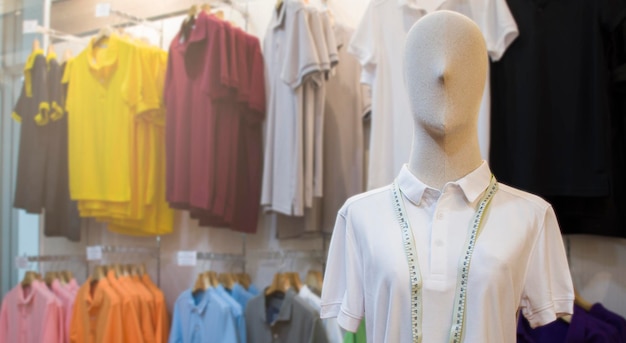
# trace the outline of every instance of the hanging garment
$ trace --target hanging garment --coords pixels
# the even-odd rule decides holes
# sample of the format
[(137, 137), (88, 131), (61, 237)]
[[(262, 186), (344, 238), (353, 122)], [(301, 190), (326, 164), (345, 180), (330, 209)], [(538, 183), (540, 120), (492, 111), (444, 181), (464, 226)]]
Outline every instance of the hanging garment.
[(31, 53), (24, 66), (24, 81), (21, 93), (13, 111), (13, 119), (21, 123), (18, 162), (14, 203), (14, 208), (25, 209), (28, 213), (39, 214), (44, 206), (47, 140), (48, 132), (43, 126), (49, 121), (50, 106), (48, 100), (47, 65), (43, 50), (39, 49)]
[(318, 313), (304, 301), (298, 298), (293, 290), (289, 290), (282, 298), (261, 294), (250, 300), (245, 311), (248, 339), (248, 343), (278, 343), (299, 342), (326, 343), (328, 340)]
[(30, 286), (18, 285), (5, 295), (0, 312), (0, 343), (64, 343), (63, 314), (62, 305), (42, 282), (34, 280)]

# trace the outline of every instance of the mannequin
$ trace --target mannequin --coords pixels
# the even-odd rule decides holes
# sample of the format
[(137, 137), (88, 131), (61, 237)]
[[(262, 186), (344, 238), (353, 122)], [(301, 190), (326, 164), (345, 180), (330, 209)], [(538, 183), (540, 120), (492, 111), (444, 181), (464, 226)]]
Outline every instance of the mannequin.
[(438, 11), (419, 20), (408, 33), (405, 54), (405, 79), (413, 113), (414, 123), (414, 135), (409, 165), (409, 169), (416, 177), (435, 189), (441, 189), (447, 182), (459, 179), (478, 167), (482, 162), (478, 138), (478, 117), (487, 74), (488, 62), (487, 48), (481, 32), (477, 25), (465, 16), (451, 11)]
[(392, 185), (372, 190), (348, 199), (339, 212), (330, 245), (322, 297), (321, 318), (337, 317), (338, 324), (347, 331), (356, 332), (364, 317), (368, 342), (458, 342), (514, 343), (516, 339), (517, 313), (521, 312), (535, 326), (543, 325), (573, 311), (573, 288), (565, 251), (554, 211), (548, 203), (533, 195), (496, 182), (486, 162), (481, 159), (477, 129), (478, 116), (488, 68), (486, 43), (475, 22), (455, 12), (437, 11), (420, 18), (407, 35), (404, 70), (414, 124), (414, 134), (409, 163), (402, 168)]

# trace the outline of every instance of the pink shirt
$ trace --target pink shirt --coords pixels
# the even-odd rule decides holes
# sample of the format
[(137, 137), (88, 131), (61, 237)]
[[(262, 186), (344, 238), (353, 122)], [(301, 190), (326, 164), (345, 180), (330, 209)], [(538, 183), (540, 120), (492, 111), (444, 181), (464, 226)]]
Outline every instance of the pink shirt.
[(71, 279), (70, 282), (65, 285), (66, 290), (67, 289), (75, 296), (78, 291), (80, 287), (81, 286), (77, 283), (76, 279)]
[(69, 330), (73, 309), (74, 301), (77, 293), (74, 293), (70, 290), (62, 285), (58, 280), (54, 280), (51, 286), (53, 294), (59, 299), (63, 306), (62, 321), (63, 319), (63, 342), (69, 342)]
[(4, 298), (0, 312), (0, 343), (61, 343), (63, 342), (61, 309), (57, 300), (52, 293), (45, 289), (46, 286), (40, 282), (35, 281), (31, 287), (22, 288), (21, 284), (12, 289)]

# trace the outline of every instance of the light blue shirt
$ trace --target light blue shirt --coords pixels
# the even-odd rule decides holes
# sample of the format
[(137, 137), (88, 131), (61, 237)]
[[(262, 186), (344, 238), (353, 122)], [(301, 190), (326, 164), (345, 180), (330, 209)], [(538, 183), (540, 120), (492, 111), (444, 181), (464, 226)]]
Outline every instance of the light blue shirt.
[(250, 285), (248, 288), (248, 292), (252, 294), (254, 296), (258, 295), (260, 292), (258, 288), (255, 285), (251, 284)]
[(230, 293), (235, 300), (239, 303), (244, 311), (249, 300), (255, 296), (250, 292), (246, 291), (244, 287), (237, 283), (235, 283)]
[(239, 343), (237, 330), (235, 321), (231, 313), (230, 305), (219, 296), (216, 290), (210, 289), (194, 294), (189, 290), (184, 291), (178, 298), (174, 306), (174, 311), (171, 330), (169, 339), (169, 343)]
[(234, 299), (224, 287), (224, 286), (220, 284), (215, 289), (218, 295), (227, 303), (230, 308), (233, 319), (234, 318), (239, 340), (240, 343), (246, 343), (246, 327), (244, 313), (242, 306)]

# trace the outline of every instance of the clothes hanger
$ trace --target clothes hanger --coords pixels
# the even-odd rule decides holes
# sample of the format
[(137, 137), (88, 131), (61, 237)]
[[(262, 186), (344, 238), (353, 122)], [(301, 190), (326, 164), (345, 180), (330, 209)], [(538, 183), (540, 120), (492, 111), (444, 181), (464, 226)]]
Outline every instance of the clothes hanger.
[(32, 43), (32, 52), (37, 52), (35, 51), (41, 50), (41, 48), (40, 41), (36, 38), (35, 38)]
[(68, 270), (63, 270), (61, 274), (62, 275), (64, 280), (65, 280), (65, 283), (69, 283), (74, 277), (72, 272)]
[(322, 276), (320, 271), (314, 270), (309, 270), (305, 279), (305, 284), (315, 293), (320, 293), (320, 292), (322, 288)]
[(295, 272), (287, 272), (289, 273), (285, 273), (287, 277), (289, 280), (291, 287), (297, 292), (301, 291), (300, 290), (303, 286), (299, 273)]
[(50, 271), (45, 273), (44, 280), (45, 282), (48, 287), (51, 287), (53, 282), (56, 280), (61, 279), (56, 271)]
[(199, 273), (197, 276), (196, 280), (192, 289), (192, 293), (194, 293), (194, 294), (198, 292), (205, 291), (209, 288), (211, 287), (210, 282), (206, 273)]
[(64, 54), (64, 60), (67, 61), (73, 58), (73, 52), (69, 49), (67, 49)]
[(97, 282), (105, 278), (106, 277), (107, 269), (105, 266), (99, 265), (94, 268), (94, 269), (91, 276), (91, 281), (93, 282)]
[(232, 274), (230, 273), (223, 273), (219, 275), (218, 279), (220, 284), (222, 284), (225, 288), (230, 289), (232, 289), (235, 283), (235, 280)]
[(584, 299), (578, 292), (577, 289), (574, 289), (575, 297), (575, 304), (582, 308), (586, 311), (589, 312), (593, 306), (593, 304)]
[(291, 286), (289, 278), (283, 273), (279, 272), (275, 274), (271, 285), (266, 289), (265, 293), (266, 297), (275, 293), (286, 293)]
[(24, 277), (21, 282), (21, 286), (23, 287), (27, 287), (31, 286), (34, 281), (40, 279), (40, 275), (36, 272), (32, 271), (27, 271), (24, 275)]
[(238, 281), (245, 289), (248, 289), (250, 287), (251, 283), (251, 279), (249, 274), (245, 273), (237, 273)]
[(93, 42), (93, 46), (97, 46), (101, 45), (104, 41), (111, 37), (114, 31), (112, 27), (110, 26), (105, 26), (100, 29)]

